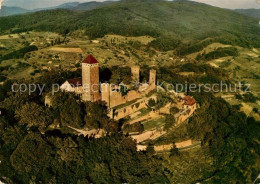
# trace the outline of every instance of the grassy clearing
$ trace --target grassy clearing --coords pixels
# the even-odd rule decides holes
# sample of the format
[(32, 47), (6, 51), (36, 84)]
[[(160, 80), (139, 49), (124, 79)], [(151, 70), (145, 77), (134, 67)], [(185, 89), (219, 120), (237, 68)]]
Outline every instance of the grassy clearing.
[(159, 118), (151, 120), (149, 120), (143, 123), (144, 127), (144, 128), (146, 131), (162, 127), (165, 123), (165, 117), (159, 117)]

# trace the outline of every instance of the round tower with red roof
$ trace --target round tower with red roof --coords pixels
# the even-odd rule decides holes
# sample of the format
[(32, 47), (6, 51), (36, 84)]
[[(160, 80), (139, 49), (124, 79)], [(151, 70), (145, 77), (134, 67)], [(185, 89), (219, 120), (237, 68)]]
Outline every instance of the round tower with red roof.
[(89, 55), (83, 60), (82, 65), (82, 86), (83, 92), (82, 99), (85, 101), (90, 101), (94, 102), (100, 100), (99, 81), (99, 68), (98, 61), (91, 55)]

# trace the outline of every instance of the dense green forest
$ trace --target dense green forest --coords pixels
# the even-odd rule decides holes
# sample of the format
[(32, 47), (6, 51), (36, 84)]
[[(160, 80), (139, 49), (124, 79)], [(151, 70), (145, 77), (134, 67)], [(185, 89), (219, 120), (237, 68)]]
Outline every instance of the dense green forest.
[(1, 34), (14, 33), (22, 32), (31, 30), (42, 31), (53, 31), (63, 34), (69, 32), (73, 32), (76, 30), (84, 30), (86, 34), (91, 38), (101, 37), (107, 34), (116, 34), (128, 36), (133, 36), (148, 35), (158, 38), (150, 45), (161, 50), (168, 50), (178, 48), (179, 54), (183, 55), (200, 50), (207, 45), (213, 42), (218, 42), (246, 47), (259, 47), (260, 40), (258, 20), (235, 12), (206, 5), (187, 1), (175, 1), (171, 2), (161, 1), (134, 1), (133, 0), (109, 4), (89, 11), (53, 10), (43, 11), (16, 16), (4, 17), (0, 18), (0, 30)]
[[(0, 118), (0, 161), (0, 174), (6, 178), (7, 183), (95, 183), (144, 183), (173, 183), (170, 179), (173, 173), (173, 163), (169, 163), (166, 158), (156, 154), (150, 145), (146, 151), (138, 152), (136, 148), (136, 142), (121, 132), (121, 124), (108, 118), (106, 106), (100, 102), (94, 103), (90, 102), (84, 103), (78, 100), (78, 97), (71, 94), (56, 93), (52, 98), (53, 107), (44, 107), (44, 97), (48, 92), (48, 85), (60, 78), (60, 84), (68, 77), (68, 71), (56, 71), (46, 72), (41, 78), (26, 82), (46, 83), (47, 89), (41, 97), (37, 92), (31, 95), (27, 93), (10, 93), (12, 81), (6, 81), (0, 88), (0, 107), (2, 114)], [(231, 106), (222, 99), (214, 97), (213, 93), (195, 93), (187, 92), (198, 101), (200, 108), (188, 122), (189, 136), (195, 140), (200, 140), (204, 151), (209, 153), (214, 161), (211, 171), (200, 169), (203, 177), (190, 182), (220, 183), (241, 183), (252, 182), (256, 177), (260, 168), (256, 163), (259, 156), (259, 149), (258, 144), (260, 127), (258, 122), (242, 113), (235, 107)], [(175, 71), (193, 71), (205, 73), (204, 79), (200, 77), (189, 77), (190, 81), (196, 82), (207, 79), (224, 80), (226, 77), (225, 73), (206, 65), (185, 64), (177, 67), (161, 67), (157, 69), (158, 80), (164, 79), (168, 82), (184, 82), (189, 78), (177, 75)], [(99, 139), (89, 137), (77, 136), (67, 129), (67, 125), (77, 127), (102, 128), (106, 130), (107, 135)], [(111, 75), (107, 76), (101, 75), (101, 80), (117, 79), (118, 73), (129, 70), (125, 68), (102, 68)], [(181, 157), (182, 153), (175, 149), (169, 154), (170, 160), (174, 157)], [(135, 127), (125, 127), (142, 132), (143, 128), (140, 124)], [(49, 128), (51, 124), (59, 124), (60, 128)], [(149, 71), (148, 66), (143, 66), (142, 71)], [(78, 76), (77, 71), (69, 75)], [(143, 78), (148, 77), (144, 74)]]

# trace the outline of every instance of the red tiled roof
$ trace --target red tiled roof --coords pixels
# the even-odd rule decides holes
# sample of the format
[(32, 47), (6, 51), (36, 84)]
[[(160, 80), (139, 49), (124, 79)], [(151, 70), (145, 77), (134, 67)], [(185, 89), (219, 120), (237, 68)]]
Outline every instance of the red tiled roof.
[(76, 78), (72, 79), (69, 79), (68, 81), (72, 86), (73, 87), (77, 87), (82, 86), (82, 78)]
[(91, 54), (89, 55), (84, 59), (82, 63), (93, 64), (98, 63), (98, 62)]
[(190, 106), (195, 104), (196, 102), (196, 101), (193, 97), (189, 96), (186, 96), (183, 98), (184, 102), (185, 100), (184, 105), (190, 105)]

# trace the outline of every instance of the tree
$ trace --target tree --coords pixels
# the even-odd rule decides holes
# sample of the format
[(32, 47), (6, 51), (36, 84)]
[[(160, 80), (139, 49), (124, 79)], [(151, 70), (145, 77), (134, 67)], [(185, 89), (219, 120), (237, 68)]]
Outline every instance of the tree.
[(144, 130), (144, 125), (140, 122), (136, 122), (138, 123), (131, 124), (133, 125), (127, 124), (124, 126), (124, 130), (128, 132), (137, 132), (142, 133)]
[(47, 128), (52, 122), (52, 117), (49, 111), (45, 109), (39, 105), (33, 102), (31, 103), (27, 103), (21, 107), (21, 109), (16, 110), (15, 115), (15, 117), (19, 119), (19, 124), (23, 125), (27, 125), (27, 127), (37, 127), (41, 130), (43, 130)]
[(118, 84), (117, 85), (121, 83), (122, 81), (125, 84), (130, 84), (132, 80), (131, 69), (130, 67), (117, 67), (115, 66), (111, 68), (112, 75), (110, 79), (110, 83), (114, 84)]
[(179, 113), (180, 110), (176, 107), (175, 106), (171, 108), (170, 111), (171, 114), (175, 114)]
[(167, 114), (165, 118), (165, 121), (164, 130), (168, 131), (169, 130), (174, 127), (175, 123), (176, 125), (176, 120), (174, 116), (175, 115), (169, 114)]
[(153, 99), (149, 99), (148, 104), (150, 107), (154, 107), (156, 104), (155, 100)]
[(149, 143), (146, 149), (146, 151), (148, 155), (152, 155), (156, 153), (155, 152), (154, 145), (150, 143)]
[(258, 113), (259, 113), (259, 109), (256, 107), (254, 107), (253, 110), (253, 112)]
[(68, 125), (79, 128), (83, 126), (84, 124), (83, 120), (84, 114), (84, 105), (79, 102), (81, 101), (77, 101), (73, 96), (70, 96), (64, 103), (61, 108), (60, 111), (60, 119), (62, 124), (64, 125)]
[(106, 102), (89, 102), (89, 101), (85, 103), (86, 105), (86, 110), (85, 119), (84, 117), (86, 127), (91, 128), (99, 129), (102, 128), (106, 127), (109, 123), (109, 118), (107, 115), (107, 107), (105, 103)]
[(4, 100), (7, 96), (7, 93), (11, 91), (11, 87), (13, 83), (11, 80), (7, 80), (7, 81), (2, 84), (4, 85), (0, 85), (0, 102)]
[[(40, 178), (44, 181), (47, 182), (49, 178), (43, 178), (44, 174), (46, 177), (46, 172), (50, 171), (50, 170), (51, 154), (53, 154), (53, 151), (50, 145), (42, 138), (40, 134), (34, 133), (30, 134), (28, 134), (20, 143), (17, 148), (12, 154), (10, 158), (11, 163), (15, 171), (21, 176), (21, 179), (24, 183), (37, 182), (38, 184), (37, 179)], [(51, 172), (47, 175), (51, 176)]]
[[(233, 182), (239, 182), (243, 181), (243, 183), (250, 182), (252, 177), (254, 174), (254, 164), (259, 154), (258, 147), (253, 139), (258, 139), (258, 133), (255, 133), (260, 129), (256, 122), (253, 118), (249, 118), (242, 112), (235, 108), (233, 108), (221, 98), (216, 98), (210, 93), (193, 93), (194, 98), (199, 100), (201, 104), (201, 108), (197, 110), (196, 114), (190, 119), (188, 128), (192, 138), (201, 140), (203, 148), (208, 149), (214, 161), (214, 166), (219, 169), (213, 172), (211, 177), (207, 182), (213, 183), (217, 181), (224, 183), (232, 181)], [(235, 154), (230, 154), (232, 152)]]
[(164, 92), (160, 92), (159, 94), (158, 92), (157, 98), (157, 102), (155, 106), (156, 109), (159, 109), (164, 106), (168, 103), (172, 102), (173, 101), (171, 97), (165, 93)]
[(63, 92), (59, 92), (57, 93), (51, 97), (51, 101), (52, 107), (54, 110), (54, 118), (58, 120), (64, 125), (69, 125), (74, 127), (79, 128), (84, 125), (84, 116), (85, 112), (84, 105), (80, 100), (80, 98), (74, 94), (70, 93)]
[(175, 143), (176, 142), (172, 142), (172, 148), (170, 150), (170, 157), (174, 156), (178, 156), (179, 155), (179, 151)]

